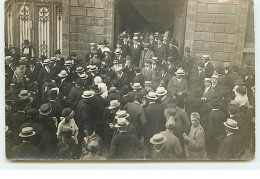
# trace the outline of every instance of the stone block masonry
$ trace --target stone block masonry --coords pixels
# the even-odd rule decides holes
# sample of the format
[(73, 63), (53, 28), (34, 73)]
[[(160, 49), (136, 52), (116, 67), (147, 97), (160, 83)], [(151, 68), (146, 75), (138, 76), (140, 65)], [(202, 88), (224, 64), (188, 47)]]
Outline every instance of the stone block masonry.
[[(190, 48), (194, 51), (193, 53), (196, 57), (200, 57), (204, 54), (209, 54), (213, 61), (221, 61), (219, 62), (230, 61), (240, 65), (242, 60), (242, 56), (238, 56), (240, 50), (243, 51), (244, 39), (245, 38), (246, 22), (248, 8), (248, 4), (247, 0), (188, 0), (188, 5), (187, 12), (188, 16), (186, 20), (186, 24), (185, 46)], [(192, 36), (191, 30), (189, 30), (190, 24), (195, 23), (195, 31)], [(196, 7), (196, 9), (192, 8), (189, 8), (189, 4), (192, 4), (192, 7)]]
[(68, 56), (72, 52), (76, 52), (79, 58), (84, 59), (86, 54), (89, 49), (89, 42), (95, 42), (97, 43), (102, 40), (107, 40), (111, 45), (113, 40), (113, 39), (114, 7), (115, 0), (63, 0), (62, 4), (64, 10), (63, 14), (69, 14), (63, 18), (63, 22), (65, 25), (66, 29), (63, 34), (68, 38), (64, 41), (63, 50), (63, 55)]

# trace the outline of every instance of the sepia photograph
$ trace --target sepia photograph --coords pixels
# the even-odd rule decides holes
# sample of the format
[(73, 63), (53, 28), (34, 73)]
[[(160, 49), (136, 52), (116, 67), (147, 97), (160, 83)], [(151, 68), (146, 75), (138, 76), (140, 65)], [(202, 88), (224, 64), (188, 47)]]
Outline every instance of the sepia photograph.
[(4, 0), (4, 27), (5, 101), (5, 157), (11, 162), (23, 161), (42, 162), (46, 161), (77, 162), (112, 162), (116, 161), (139, 162), (211, 162), (250, 161), (255, 159), (255, 43), (254, 20), (254, 0), (249, 0)]

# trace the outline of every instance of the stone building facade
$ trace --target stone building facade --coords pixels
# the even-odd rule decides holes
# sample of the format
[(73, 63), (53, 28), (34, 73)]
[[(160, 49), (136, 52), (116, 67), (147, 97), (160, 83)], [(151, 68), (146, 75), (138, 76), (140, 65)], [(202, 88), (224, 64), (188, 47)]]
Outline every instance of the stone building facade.
[[(221, 62), (230, 61), (240, 66), (243, 63), (254, 64), (254, 30), (253, 1), (251, 0), (163, 0), (159, 2), (167, 1), (169, 3), (173, 3), (172, 11), (174, 11), (172, 20), (174, 24), (174, 29), (169, 29), (175, 32), (175, 37), (179, 44), (179, 50), (182, 54), (184, 47), (191, 47), (193, 57), (199, 58), (203, 54), (209, 54), (216, 64)], [(110, 45), (114, 44), (116, 37), (121, 29), (119, 29), (118, 10), (120, 2), (128, 0), (56, 0), (62, 7), (62, 52), (65, 57), (72, 52), (76, 52), (80, 58), (84, 58), (89, 48), (89, 42), (98, 42), (104, 39), (108, 41)], [(43, 1), (31, 0), (27, 0), (28, 6), (30, 6), (30, 2), (35, 4), (39, 3), (43, 4)], [(13, 31), (14, 36), (19, 36), (18, 31)], [(20, 3), (18, 0), (13, 0), (14, 4)], [(54, 51), (53, 49), (49, 55), (53, 55)], [(14, 42), (13, 44), (19, 45), (19, 42)], [(6, 37), (9, 32), (6, 29)], [(55, 4), (49, 7), (56, 7)], [(35, 52), (36, 56), (40, 53)], [(35, 25), (33, 28), (38, 29)], [(45, 4), (53, 2), (49, 1)], [(53, 44), (53, 48), (57, 47)], [(11, 2), (9, 0), (5, 3)]]

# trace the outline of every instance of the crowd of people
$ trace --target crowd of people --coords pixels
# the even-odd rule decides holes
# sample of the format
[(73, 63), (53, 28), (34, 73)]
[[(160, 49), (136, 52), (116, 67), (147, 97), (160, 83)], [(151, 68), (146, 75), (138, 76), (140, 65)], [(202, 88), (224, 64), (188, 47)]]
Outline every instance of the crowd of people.
[(49, 58), (41, 54), (39, 58), (33, 57), (28, 40), (21, 53), (14, 47), (5, 50), (6, 108), (6, 156), (10, 159), (65, 159), (98, 160), (112, 159), (127, 160), (220, 160), (241, 159), (247, 151), (254, 152), (254, 132), (255, 88), (254, 71), (245, 64), (240, 68), (230, 62), (225, 62), (220, 65), (213, 65), (210, 55), (205, 54), (199, 59), (192, 58), (190, 47), (184, 47), (184, 54), (179, 54), (178, 43), (170, 32), (166, 31), (163, 35), (157, 32), (144, 34), (136, 33), (129, 35), (126, 31), (120, 34), (113, 50), (108, 47), (108, 43), (104, 40), (97, 44), (93, 42), (89, 43), (90, 48), (85, 59), (79, 59), (74, 51), (67, 57), (63, 59), (61, 50), (56, 50), (55, 56)]

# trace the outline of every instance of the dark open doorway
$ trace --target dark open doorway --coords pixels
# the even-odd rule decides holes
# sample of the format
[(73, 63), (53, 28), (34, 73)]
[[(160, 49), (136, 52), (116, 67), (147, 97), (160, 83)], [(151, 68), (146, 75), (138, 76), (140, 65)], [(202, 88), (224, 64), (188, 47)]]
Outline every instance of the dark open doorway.
[(175, 38), (180, 42), (182, 48), (184, 37), (186, 17), (186, 12), (187, 0), (116, 0), (115, 9), (115, 41), (118, 36), (121, 32), (126, 31), (130, 34), (137, 32), (145, 33), (148, 32), (153, 32), (151, 33), (158, 32), (163, 33), (167, 30), (175, 34)]

